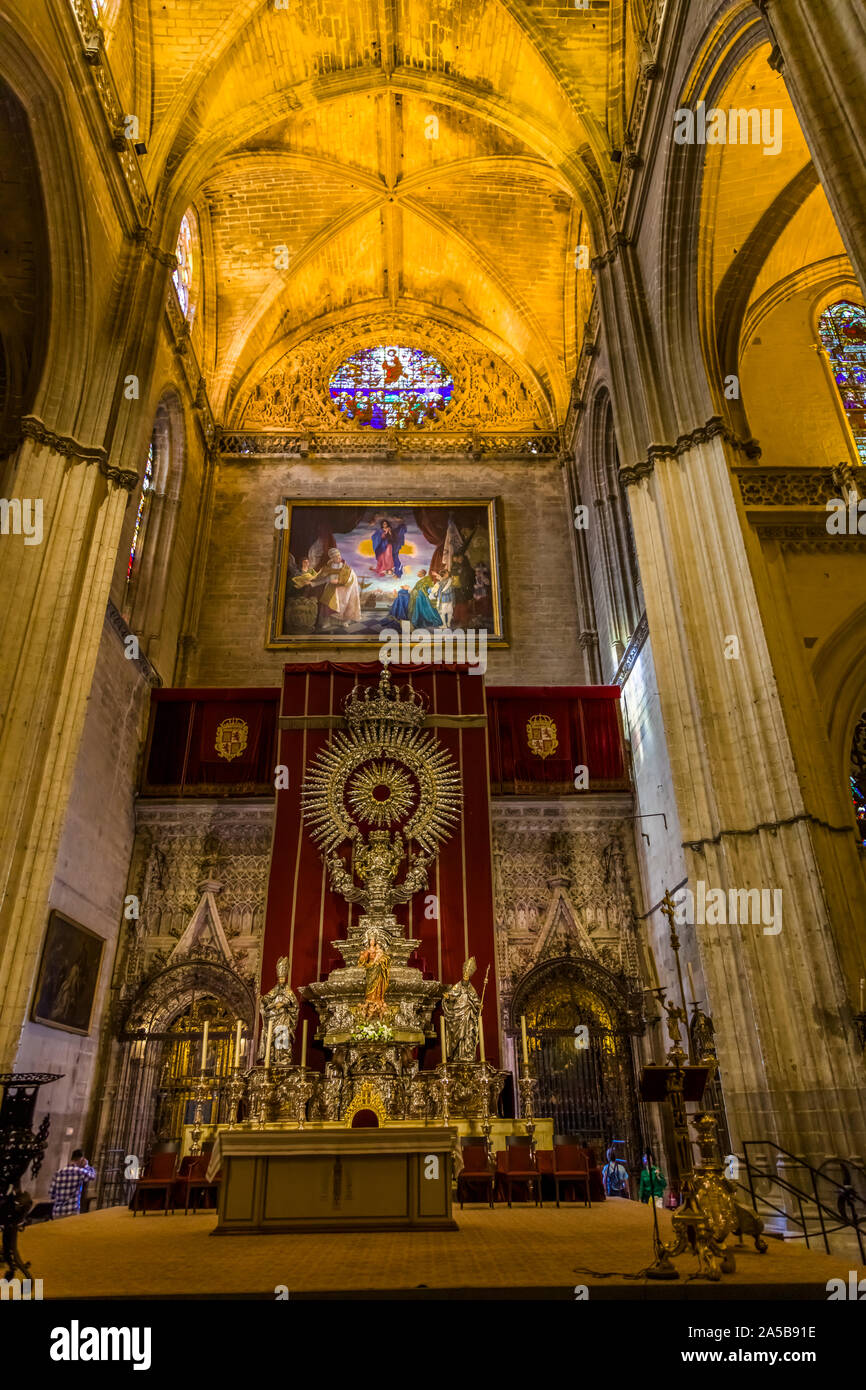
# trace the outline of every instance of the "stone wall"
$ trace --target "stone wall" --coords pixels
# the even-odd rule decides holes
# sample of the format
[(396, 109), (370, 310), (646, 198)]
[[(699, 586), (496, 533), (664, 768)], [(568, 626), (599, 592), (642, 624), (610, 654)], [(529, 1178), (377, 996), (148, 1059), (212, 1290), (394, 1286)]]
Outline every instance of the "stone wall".
[(117, 623), (106, 617), (70, 800), (63, 830), (48, 904), (105, 939), (99, 983), (94, 1002), (92, 1027), (86, 1037), (28, 1020), (24, 1024), (15, 1063), (16, 1070), (58, 1072), (62, 1078), (43, 1090), (39, 1101), (52, 1116), (47, 1154), (39, 1180), (40, 1191), (46, 1192), (54, 1171), (76, 1146), (90, 1146), (93, 1137), (87, 1121), (96, 1088), (101, 1048), (109, 1034), (108, 1011), (109, 988), (122, 923), (129, 862), (135, 833), (133, 797), (140, 743), (146, 723), (150, 686), (144, 665), (126, 659)]
[[(500, 560), (503, 572), (509, 649), (489, 651), (488, 679), (494, 684), (584, 684), (588, 678), (578, 640), (569, 526), (560, 466), (552, 462), (429, 461), (425, 464), (372, 464), (368, 461), (306, 463), (220, 458), (217, 467), (213, 519), (202, 585), (201, 617), (184, 683), (193, 686), (279, 685), (283, 663), (290, 660), (358, 658), (359, 648), (265, 650), (276, 542), (273, 511), (283, 498), (448, 500), (501, 498)], [(360, 659), (373, 659), (377, 648), (371, 645)]]

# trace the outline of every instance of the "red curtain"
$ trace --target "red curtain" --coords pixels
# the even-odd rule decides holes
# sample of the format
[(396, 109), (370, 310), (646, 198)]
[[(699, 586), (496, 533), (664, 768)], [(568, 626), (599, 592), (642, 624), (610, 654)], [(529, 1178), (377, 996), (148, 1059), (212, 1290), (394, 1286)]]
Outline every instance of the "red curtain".
[[(421, 942), (414, 963), (428, 976), (450, 984), (460, 978), (463, 960), (474, 954), (478, 968), (474, 981), (479, 994), (488, 965), (490, 972), (484, 1008), (485, 1042), (488, 1059), (498, 1059), (498, 1026), (494, 947), (488, 752), (486, 730), (482, 722), (474, 727), (434, 728), (438, 741), (449, 750), (460, 768), (463, 788), (463, 818), (451, 838), (444, 843), (430, 876), (428, 888), (394, 913)], [(345, 936), (350, 911), (357, 911), (329, 891), (325, 867), (301, 817), (300, 793), (305, 767), (328, 740), (330, 730), (308, 726), (280, 730), (278, 761), (288, 769), (289, 788), (278, 792), (262, 961), (262, 991), (270, 989), (276, 979), (276, 961), (283, 953), (290, 958), (290, 979), (293, 989), (324, 977), (342, 961), (331, 943)], [(281, 714), (294, 717), (339, 716), (354, 683), (376, 684), (381, 670), (377, 662), (322, 662), (286, 665)], [(484, 678), (469, 674), (466, 666), (437, 667), (391, 667), (395, 680), (410, 683), (426, 697), (431, 715), (485, 715)], [(321, 1068), (325, 1060), (322, 1051), (312, 1048), (307, 1064)], [(318, 1020), (311, 1006), (303, 1005), (301, 1015), (309, 1018), (310, 1038)], [(440, 1056), (432, 1044), (425, 1057), (425, 1066), (436, 1065)], [(437, 899), (438, 915), (428, 897)]]
[(619, 713), (620, 693), (618, 687), (496, 687), (488, 690), (492, 793), (505, 795), (526, 793), (581, 794), (575, 786), (575, 769), (581, 766), (588, 768), (587, 791), (627, 788), (629, 784), (625, 765)]

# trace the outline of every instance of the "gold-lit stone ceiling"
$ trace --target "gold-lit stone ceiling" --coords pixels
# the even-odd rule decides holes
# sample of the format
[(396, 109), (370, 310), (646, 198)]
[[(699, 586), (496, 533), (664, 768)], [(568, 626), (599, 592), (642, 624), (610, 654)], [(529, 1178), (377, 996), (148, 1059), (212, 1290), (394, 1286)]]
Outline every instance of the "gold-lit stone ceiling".
[[(629, 88), (624, 76), (629, 38), (641, 23), (645, 0), (593, 0), (587, 10), (501, 0), (291, 0), (287, 10), (275, 10), (273, 0), (150, 0), (146, 19), (108, 18), (108, 58), (119, 61), (121, 39), (137, 54), (135, 70), (117, 76), (129, 99), (152, 112), (143, 167), (152, 191), (163, 208), (160, 244), (170, 244), (186, 206), (194, 204), (201, 215), (205, 278), (203, 366), (216, 415), (228, 420), (283, 350), (301, 334), (389, 313), (413, 319), (421, 342), (425, 321), (471, 336), (509, 361), (531, 394), (545, 398), (550, 416), (564, 414), (586, 308), (576, 284), (575, 246), (591, 241), (588, 225), (601, 226), (617, 171), (609, 153), (618, 143)], [(274, 246), (288, 247), (288, 269), (274, 268)]]

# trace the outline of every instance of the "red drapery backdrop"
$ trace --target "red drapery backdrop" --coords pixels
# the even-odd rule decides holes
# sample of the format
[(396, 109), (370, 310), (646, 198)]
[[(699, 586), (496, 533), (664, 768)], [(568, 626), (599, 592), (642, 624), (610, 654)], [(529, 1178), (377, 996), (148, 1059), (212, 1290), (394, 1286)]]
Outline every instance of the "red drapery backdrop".
[[(629, 784), (621, 730), (618, 687), (492, 687), (487, 691), (491, 764), (491, 789), (493, 794), (581, 794), (574, 786), (575, 770), (579, 765), (588, 768), (587, 792), (628, 788)], [(540, 716), (545, 722), (545, 729), (552, 732), (556, 745), (539, 743), (530, 732), (530, 724)]]
[[(421, 944), (412, 963), (448, 985), (459, 979), (464, 960), (474, 954), (478, 968), (473, 982), (480, 995), (486, 970), (490, 970), (483, 1014), (486, 1054), (495, 1065), (499, 1055), (497, 992), (495, 972), (488, 753), (484, 680), (463, 666), (390, 667), (396, 683), (410, 683), (427, 698), (429, 716), (466, 718), (452, 727), (432, 727), (439, 742), (450, 751), (461, 772), (464, 816), (450, 839), (443, 844), (429, 878), (428, 889), (394, 912)], [(276, 963), (281, 954), (290, 957), (290, 983), (294, 989), (326, 976), (342, 960), (330, 943), (345, 936), (352, 906), (330, 892), (325, 867), (301, 817), (300, 791), (306, 766), (328, 739), (329, 727), (320, 727), (323, 717), (341, 716), (345, 699), (356, 682), (376, 684), (381, 668), (377, 662), (343, 663), (323, 662), (286, 665), (280, 717), (298, 722), (295, 727), (280, 728), (278, 761), (288, 769), (288, 788), (278, 791), (262, 960), (262, 993), (270, 989), (276, 980)], [(318, 1048), (310, 1048), (307, 1065), (321, 1068), (325, 1056)], [(308, 1017), (311, 1038), (317, 1019), (311, 1006), (303, 1004), (301, 1017)], [(438, 1046), (427, 1049), (425, 1066), (438, 1064)], [(438, 901), (438, 917), (427, 899), (432, 893)]]

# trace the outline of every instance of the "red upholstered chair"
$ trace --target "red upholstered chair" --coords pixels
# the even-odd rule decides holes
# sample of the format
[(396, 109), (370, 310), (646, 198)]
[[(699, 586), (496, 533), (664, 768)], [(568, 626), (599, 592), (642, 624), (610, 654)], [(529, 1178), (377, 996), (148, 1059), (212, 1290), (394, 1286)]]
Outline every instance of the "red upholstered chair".
[(204, 1196), (213, 1194), (215, 1206), (219, 1183), (219, 1179), (209, 1182), (206, 1175), (210, 1160), (209, 1150), (195, 1157), (187, 1157), (182, 1162), (180, 1172), (173, 1185), (174, 1190), (173, 1205), (178, 1205), (182, 1196), (184, 1203), (184, 1211), (187, 1215), (192, 1202), (193, 1215), (197, 1212), (200, 1200)]
[(505, 1165), (504, 1178), (508, 1207), (512, 1205), (513, 1183), (526, 1184), (534, 1197), (535, 1205), (543, 1205), (541, 1190), (541, 1178), (531, 1150), (531, 1142), (528, 1136), (506, 1136)]
[(482, 1193), (486, 1192), (490, 1208), (494, 1207), (494, 1196), (495, 1174), (489, 1160), (486, 1143), (471, 1138), (461, 1140), (461, 1151), (463, 1162), (463, 1167), (457, 1179), (457, 1193), (461, 1209), (463, 1208), (465, 1196), (473, 1187), (480, 1188)]
[(163, 1211), (168, 1214), (170, 1201), (177, 1174), (177, 1152), (153, 1153), (146, 1166), (143, 1176), (135, 1181), (135, 1190), (132, 1203), (133, 1217), (140, 1208), (139, 1200), (142, 1192), (163, 1192)]
[(582, 1187), (584, 1192), (584, 1206), (591, 1206), (589, 1162), (586, 1151), (560, 1136), (554, 1138), (553, 1161), (553, 1172), (556, 1195), (556, 1206), (560, 1207), (561, 1185), (564, 1182)]

